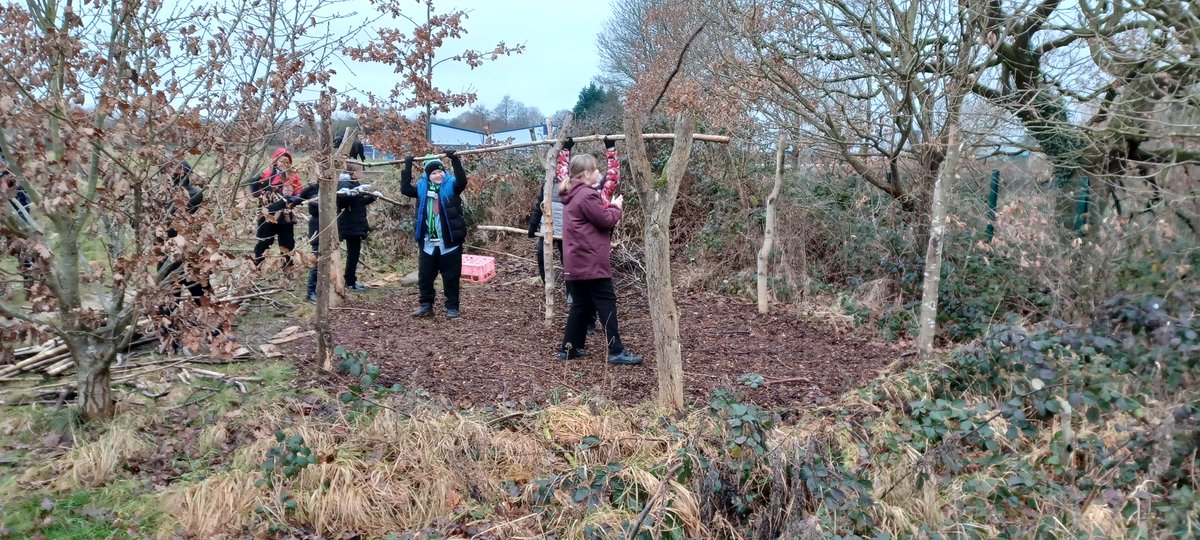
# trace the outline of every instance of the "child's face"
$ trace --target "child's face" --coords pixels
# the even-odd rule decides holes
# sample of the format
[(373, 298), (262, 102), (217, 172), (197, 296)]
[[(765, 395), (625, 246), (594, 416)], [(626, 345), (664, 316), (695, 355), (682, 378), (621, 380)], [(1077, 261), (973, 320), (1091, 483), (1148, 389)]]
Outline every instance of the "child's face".
[(432, 171), (429, 176), (430, 180), (436, 184), (440, 184), (444, 179), (446, 174), (444, 170), (439, 169)]
[(286, 170), (290, 169), (292, 163), (291, 158), (286, 155), (282, 155), (277, 161), (277, 166), (281, 169)]

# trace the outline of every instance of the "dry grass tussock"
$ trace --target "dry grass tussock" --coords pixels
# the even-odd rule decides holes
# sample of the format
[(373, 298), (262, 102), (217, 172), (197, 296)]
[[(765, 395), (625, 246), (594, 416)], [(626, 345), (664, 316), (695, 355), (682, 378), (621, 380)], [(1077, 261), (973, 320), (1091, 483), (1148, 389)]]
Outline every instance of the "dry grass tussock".
[[(172, 519), (163, 530), (201, 537), (241, 530), (261, 530), (265, 524), (252, 521), (255, 507), (264, 507), (267, 515), (284, 516), (288, 524), (310, 526), (319, 534), (329, 537), (350, 533), (378, 536), (445, 525), (446, 520), (473, 510), (502, 537), (540, 534), (547, 527), (578, 538), (586, 522), (613, 523), (603, 516), (634, 520), (637, 511), (600, 505), (585, 512), (573, 509), (569, 490), (558, 491), (562, 512), (529, 512), (534, 480), (553, 477), (577, 469), (622, 462), (621, 478), (651, 493), (660, 490), (662, 465), (671, 463), (679, 445), (648, 434), (639, 421), (652, 416), (573, 403), (544, 409), (494, 426), (495, 418), (418, 407), (408, 416), (384, 409), (356, 417), (303, 418), (289, 426), (265, 424), (256, 431), (260, 438), (238, 450), (231, 462), (231, 470), (190, 485), (175, 487), (162, 495)], [(277, 444), (272, 427), (301, 437), (319, 460), (291, 478), (278, 477), (275, 488), (253, 487), (266, 452)], [(687, 487), (671, 481), (659, 499), (657, 514), (672, 513), (675, 523), (685, 524), (690, 537), (705, 537), (698, 499)], [(235, 426), (215, 424), (201, 436), (214, 438)], [(295, 499), (294, 509), (285, 508), (284, 492)], [(603, 442), (592, 446), (583, 443), (590, 435)], [(652, 522), (645, 530), (663, 526)], [(526, 486), (513, 493), (512, 486)]]
[(254, 486), (259, 473), (234, 470), (214, 475), (197, 483), (175, 486), (161, 495), (166, 518), (158, 530), (158, 538), (176, 538), (181, 533), (193, 538), (213, 538), (219, 535), (232, 535), (244, 530), (250, 522), (256, 502), (261, 496), (260, 490)]
[(556, 406), (544, 410), (539, 416), (539, 428), (554, 446), (564, 449), (578, 448), (586, 437), (593, 436), (601, 441), (598, 445), (579, 452), (579, 465), (602, 465), (615, 462), (630, 463), (645, 463), (658, 461), (668, 450), (668, 439), (644, 436), (644, 430), (635, 418), (652, 418), (615, 409), (604, 414), (593, 414), (587, 406)]
[(150, 449), (152, 443), (138, 432), (155, 420), (146, 414), (127, 414), (118, 418), (101, 433), (89, 441), (83, 433), (75, 433), (76, 443), (72, 449), (42, 466), (30, 469), (25, 474), (23, 480), (34, 482), (49, 481), (50, 488), (55, 491), (97, 487), (104, 485), (119, 473), (119, 468), (130, 459)]

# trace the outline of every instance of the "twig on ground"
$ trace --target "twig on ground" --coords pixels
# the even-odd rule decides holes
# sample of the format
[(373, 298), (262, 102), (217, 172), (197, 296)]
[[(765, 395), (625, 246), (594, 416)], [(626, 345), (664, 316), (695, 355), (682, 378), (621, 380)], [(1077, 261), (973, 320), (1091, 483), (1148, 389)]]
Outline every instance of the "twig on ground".
[(681, 462), (672, 467), (663, 478), (657, 491), (646, 503), (643, 509), (639, 514), (630, 531), (627, 537), (628, 540), (634, 540), (648, 515), (658, 500), (668, 488), (672, 478), (684, 464)]
[[(219, 393), (221, 389), (203, 389), (208, 391), (209, 393), (197, 399), (190, 401), (186, 401), (177, 405), (168, 408), (165, 410), (172, 410), (193, 405), (198, 404), (211, 398)], [(194, 396), (203, 390), (198, 389), (191, 395)], [(188, 399), (192, 399), (190, 395)]]
[(763, 381), (763, 385), (767, 385), (788, 383), (797, 382), (812, 382), (810, 378), (804, 377), (790, 377), (792, 378), (787, 378), (768, 380)]
[(342, 306), (337, 307), (331, 309), (342, 311), (352, 311), (372, 313), (378, 313), (378, 311), (374, 310), (359, 308), (350, 307)]
[(498, 529), (512, 525), (538, 515), (537, 513), (532, 513), (525, 516), (490, 527), (472, 536), (471, 539), (473, 540), (482, 536), (485, 534)]
[(283, 288), (275, 288), (252, 293), (230, 297), (224, 297), (218, 298), (218, 301), (225, 302), (232, 302), (249, 299), (265, 297), (283, 291)]

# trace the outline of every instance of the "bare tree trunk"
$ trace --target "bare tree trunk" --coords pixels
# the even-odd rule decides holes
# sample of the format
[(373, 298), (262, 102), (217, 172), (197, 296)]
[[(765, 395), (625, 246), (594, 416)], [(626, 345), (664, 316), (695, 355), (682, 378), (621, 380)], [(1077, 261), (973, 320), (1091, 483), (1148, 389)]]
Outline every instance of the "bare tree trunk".
[(648, 298), (655, 344), (655, 352), (657, 361), (658, 399), (660, 404), (678, 410), (684, 407), (684, 389), (679, 327), (679, 313), (674, 299), (671, 269), (669, 225), (672, 208), (660, 206), (652, 212), (648, 209), (645, 217), (646, 274)]
[(919, 355), (924, 360), (931, 355), (935, 335), (940, 285), (940, 273), (944, 248), (943, 242), (946, 226), (946, 199), (952, 183), (958, 174), (958, 167), (964, 143), (960, 141), (959, 122), (957, 111), (952, 110), (948, 119), (947, 154), (935, 181), (932, 197), (931, 222), (926, 255), (917, 347)]
[(545, 277), (544, 288), (545, 316), (545, 326), (553, 325), (555, 280), (554, 273), (554, 247), (553, 243), (554, 221), (552, 200), (555, 183), (557, 155), (565, 141), (569, 129), (573, 121), (573, 113), (567, 113), (564, 118), (557, 142), (547, 151), (546, 160), (546, 170), (543, 188), (542, 211), (543, 273)]
[(684, 405), (683, 369), (679, 337), (679, 316), (674, 298), (671, 271), (670, 221), (676, 198), (690, 157), (695, 118), (687, 112), (677, 117), (673, 148), (662, 177), (664, 183), (652, 172), (641, 131), (641, 122), (633, 112), (626, 112), (624, 125), (631, 169), (635, 183), (639, 189), (644, 210), (644, 235), (646, 259), (648, 298), (654, 336), (658, 381), (658, 401), (663, 405), (679, 411)]
[(115, 417), (115, 400), (113, 396), (111, 384), (110, 365), (102, 351), (97, 351), (86, 343), (87, 339), (73, 339), (74, 343), (71, 348), (76, 362), (78, 386), (77, 395), (77, 402), (87, 421), (106, 421)]
[[(339, 304), (344, 294), (344, 281), (339, 288), (333, 276), (338, 267), (340, 248), (340, 239), (338, 238), (336, 193), (338, 182), (337, 164), (352, 143), (355, 133), (355, 127), (347, 127), (344, 135), (342, 144), (332, 162), (323, 167), (318, 166), (319, 181), (319, 228), (318, 232), (319, 248), (316, 310), (314, 324), (318, 343), (317, 350), (318, 360), (326, 371), (332, 371), (334, 343), (329, 318), (330, 310)], [(318, 133), (320, 147), (326, 150), (325, 155), (329, 155), (328, 150), (330, 146), (327, 130), (328, 120), (322, 119), (322, 129)]]
[(763, 314), (769, 313), (768, 278), (770, 255), (774, 247), (777, 200), (781, 190), (784, 161), (785, 130), (780, 129), (775, 160), (776, 167), (774, 184), (771, 192), (766, 200), (765, 207), (764, 230), (763, 242), (757, 256), (757, 293), (758, 311)]

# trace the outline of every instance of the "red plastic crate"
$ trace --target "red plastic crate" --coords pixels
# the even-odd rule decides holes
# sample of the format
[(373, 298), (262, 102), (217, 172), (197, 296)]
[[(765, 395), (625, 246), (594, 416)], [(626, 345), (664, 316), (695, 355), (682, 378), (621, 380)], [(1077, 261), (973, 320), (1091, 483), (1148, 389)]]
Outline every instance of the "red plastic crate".
[(489, 256), (470, 255), (464, 254), (462, 257), (462, 277), (468, 281), (480, 283), (485, 283), (491, 280), (496, 275), (494, 258)]

